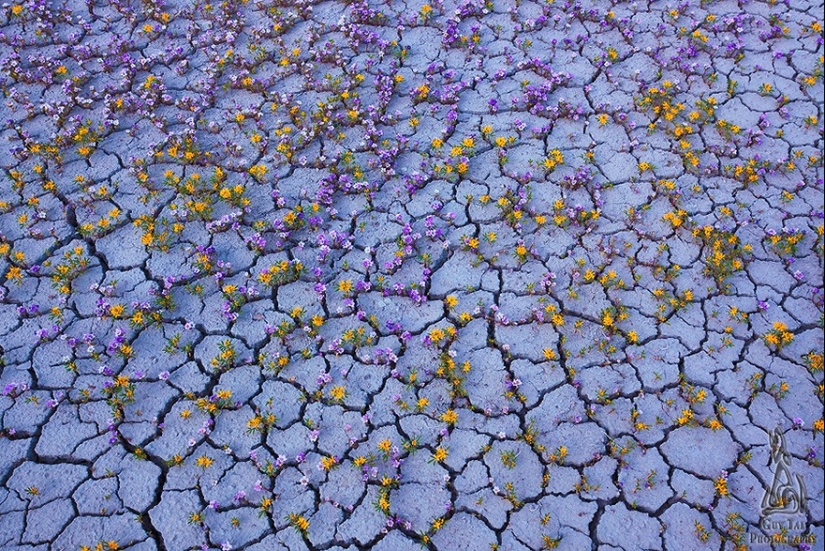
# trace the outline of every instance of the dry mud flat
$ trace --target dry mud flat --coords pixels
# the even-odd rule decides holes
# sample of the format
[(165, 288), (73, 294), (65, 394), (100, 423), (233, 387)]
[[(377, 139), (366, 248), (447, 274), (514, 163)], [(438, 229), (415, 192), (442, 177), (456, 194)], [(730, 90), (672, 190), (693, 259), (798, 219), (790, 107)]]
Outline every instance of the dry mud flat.
[(480, 550), (636, 550), (823, 549), (823, 27), (821, 2), (478, 2), (274, 2), (28, 1), (0, 6), (0, 483), (0, 547), (5, 550)]

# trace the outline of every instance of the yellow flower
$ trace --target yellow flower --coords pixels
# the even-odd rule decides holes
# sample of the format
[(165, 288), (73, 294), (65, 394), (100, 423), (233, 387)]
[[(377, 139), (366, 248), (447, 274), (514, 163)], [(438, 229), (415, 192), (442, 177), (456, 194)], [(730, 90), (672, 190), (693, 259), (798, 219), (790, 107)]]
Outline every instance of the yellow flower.
[(262, 164), (252, 166), (249, 170), (249, 172), (254, 178), (259, 179), (265, 175), (268, 170), (266, 166)]
[(205, 469), (213, 464), (214, 460), (209, 457), (205, 455), (200, 455), (196, 460), (195, 464), (199, 467)]
[(15, 266), (10, 266), (7, 273), (7, 278), (13, 281), (18, 284), (22, 281), (23, 276), (22, 271), (19, 267)]
[(436, 344), (442, 340), (446, 336), (443, 330), (439, 328), (431, 330), (428, 336), (431, 341)]
[(547, 158), (543, 161), (543, 165), (546, 169), (551, 171), (559, 165), (564, 164), (564, 160), (563, 155), (559, 149), (555, 149), (550, 152)]
[(136, 310), (133, 314), (131, 318), (131, 323), (134, 325), (141, 325), (143, 322), (143, 314), (140, 310)]
[(805, 356), (805, 362), (809, 369), (813, 372), (822, 371), (825, 366), (825, 355), (812, 351)]
[(441, 415), (440, 419), (449, 425), (453, 425), (457, 422), (458, 416), (456, 411), (452, 409), (449, 409)]
[(438, 447), (432, 455), (432, 459), (437, 462), (441, 462), (445, 460), (448, 456), (448, 452), (442, 447)]
[(714, 484), (718, 495), (724, 497), (729, 495), (728, 482), (726, 477), (721, 476), (716, 479), (715, 484)]
[(341, 385), (331, 388), (330, 393), (331, 396), (334, 400), (339, 401), (343, 400), (346, 395), (346, 389)]
[(308, 520), (304, 517), (296, 514), (292, 514), (289, 518), (292, 525), (298, 530), (305, 533), (308, 529), (310, 524)]

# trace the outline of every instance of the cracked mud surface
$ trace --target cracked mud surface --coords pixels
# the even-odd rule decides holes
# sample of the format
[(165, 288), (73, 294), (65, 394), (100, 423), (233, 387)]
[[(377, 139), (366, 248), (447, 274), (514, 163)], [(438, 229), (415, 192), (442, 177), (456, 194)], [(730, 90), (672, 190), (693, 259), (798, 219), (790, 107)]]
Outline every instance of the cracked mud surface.
[[(180, 551), (191, 549), (452, 550), (823, 549), (823, 23), (821, 2), (541, 2), (263, 1), (191, 2), (26, 0), (0, 6), (0, 165), (0, 549), (17, 551), (113, 549)], [(763, 498), (778, 478), (785, 485), (784, 502)]]

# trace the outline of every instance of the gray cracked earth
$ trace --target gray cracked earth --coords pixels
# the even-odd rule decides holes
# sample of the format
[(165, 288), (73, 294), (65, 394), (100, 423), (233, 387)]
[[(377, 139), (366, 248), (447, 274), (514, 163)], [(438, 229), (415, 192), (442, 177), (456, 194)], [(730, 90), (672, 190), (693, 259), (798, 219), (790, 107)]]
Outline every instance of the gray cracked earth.
[(822, 2), (589, 2), (255, 1), (16, 0), (0, 6), (0, 165), (0, 547), (4, 550), (454, 550), (823, 549), (823, 29)]

